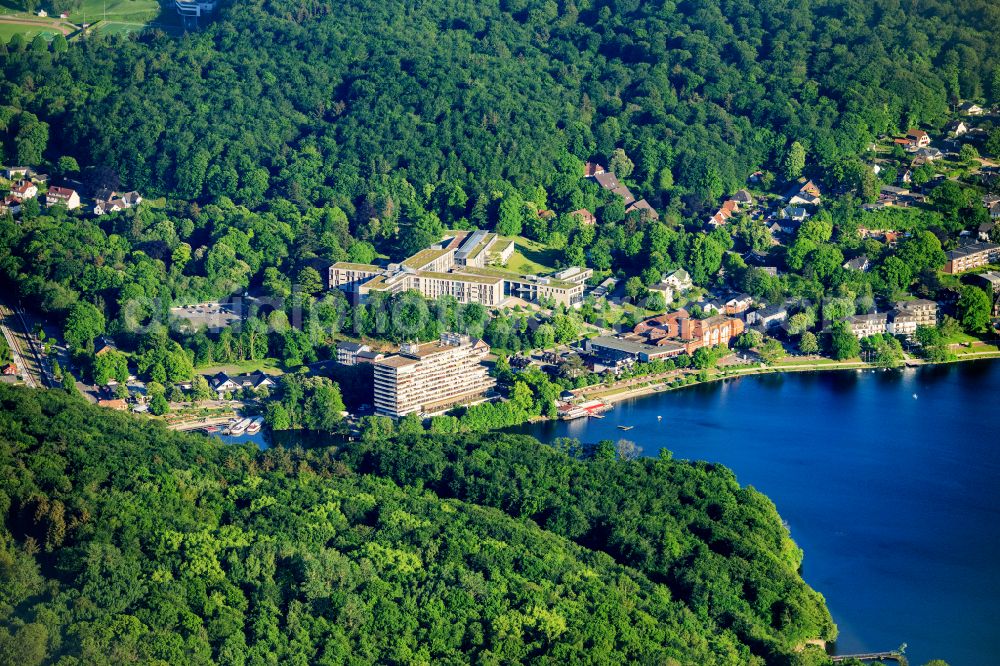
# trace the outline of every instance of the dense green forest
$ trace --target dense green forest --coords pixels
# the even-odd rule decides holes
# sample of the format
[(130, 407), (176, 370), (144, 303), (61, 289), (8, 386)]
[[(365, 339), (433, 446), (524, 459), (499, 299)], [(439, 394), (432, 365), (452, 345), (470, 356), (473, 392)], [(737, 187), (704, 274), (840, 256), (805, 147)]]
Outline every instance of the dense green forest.
[[(929, 210), (862, 217), (850, 192), (869, 197), (880, 183), (861, 159), (874, 137), (914, 125), (940, 129), (958, 99), (1000, 100), (1000, 67), (990, 28), (1000, 22), (995, 2), (893, 2), (733, 3), (543, 2), (290, 4), (247, 1), (229, 3), (202, 30), (174, 38), (153, 29), (130, 37), (89, 37), (64, 50), (0, 44), (0, 157), (3, 162), (53, 166), (53, 180), (80, 179), (85, 193), (104, 186), (141, 189), (150, 204), (93, 220), (28, 201), (19, 221), (0, 217), (0, 279), (35, 309), (64, 320), (85, 300), (104, 317), (90, 332), (113, 334), (126, 351), (144, 352), (145, 341), (129, 334), (151, 320), (165, 321), (167, 304), (221, 298), (248, 288), (285, 300), (290, 326), (259, 336), (265, 317), (212, 341), (172, 334), (198, 365), (272, 356), (291, 366), (329, 356), (329, 344), (341, 331), (388, 340), (433, 339), (450, 318), (428, 318), (428, 304), (414, 303), (425, 330), (393, 331), (387, 298), (352, 312), (339, 294), (325, 295), (324, 267), (331, 262), (400, 258), (440, 238), (444, 227), (488, 227), (544, 243), (557, 267), (582, 264), (632, 280), (635, 294), (682, 266), (698, 285), (745, 291), (761, 301), (893, 298), (908, 291), (935, 298), (942, 289), (932, 273), (944, 259), (930, 237), (901, 268), (885, 245), (856, 235), (861, 222), (931, 231), (946, 250), (958, 231), (985, 221), (978, 190), (949, 181), (936, 188)], [(786, 248), (771, 249), (766, 225), (747, 219), (706, 235), (702, 215), (759, 167), (779, 176), (816, 175), (832, 196)], [(580, 176), (587, 158), (604, 163), (663, 214), (657, 221), (626, 213), (620, 199)], [(529, 346), (522, 321), (494, 321), (486, 336), (499, 348), (514, 351)], [(747, 249), (766, 252), (789, 273), (778, 278), (739, 259)], [(840, 269), (844, 259), (864, 253), (874, 262), (869, 274)], [(599, 226), (583, 226), (570, 211), (583, 207), (597, 213)], [(1000, 129), (986, 148), (1000, 146)], [(468, 329), (486, 324), (478, 313)]]
[(109, 166), (131, 187), (193, 201), (223, 196), (255, 208), (270, 194), (301, 203), (340, 205), (375, 237), (414, 217), (401, 203), (409, 188), (444, 217), (478, 215), (474, 205), (504, 181), (524, 192), (542, 185), (557, 199), (573, 192), (581, 159), (606, 158), (622, 147), (635, 165), (624, 176), (657, 207), (672, 204), (694, 209), (739, 186), (753, 169), (781, 164), (792, 141), (801, 143), (810, 162), (835, 179), (848, 178), (859, 153), (877, 134), (915, 125), (941, 126), (957, 99), (1000, 100), (1000, 63), (994, 44), (1000, 9), (987, 0), (909, 2), (846, 0), (742, 2), (732, 1), (682, 2), (508, 0), (483, 2), (292, 2), (240, 0), (227, 5), (205, 29), (176, 40), (154, 30), (126, 39), (92, 39), (55, 56), (28, 50), (3, 54), (6, 152), (24, 162), (48, 153), (78, 155), (82, 163)]
[(629, 460), (603, 445), (593, 456), (547, 448), (526, 437), (506, 436), (452, 440), (411, 438), (350, 448), (256, 450), (251, 446), (226, 446), (205, 437), (173, 433), (152, 422), (93, 408), (64, 392), (0, 388), (0, 510), (0, 663), (32, 664), (167, 663), (208, 664), (512, 663), (825, 664), (825, 655), (793, 648), (805, 638), (834, 636), (835, 630), (820, 596), (806, 587), (796, 572), (801, 557), (769, 501), (752, 489), (740, 488), (729, 471), (713, 465), (658, 459)]

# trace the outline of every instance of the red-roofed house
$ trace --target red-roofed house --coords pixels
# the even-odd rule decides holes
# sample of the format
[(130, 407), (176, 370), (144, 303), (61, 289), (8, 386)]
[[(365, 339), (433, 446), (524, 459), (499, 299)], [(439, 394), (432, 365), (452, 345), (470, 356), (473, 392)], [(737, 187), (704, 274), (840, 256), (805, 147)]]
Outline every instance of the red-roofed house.
[(597, 163), (587, 162), (584, 168), (584, 177), (593, 177), (597, 175), (605, 173), (605, 168), (601, 165)]
[(11, 189), (11, 195), (22, 201), (36, 197), (38, 193), (38, 188), (32, 181), (22, 180), (16, 183)]
[(718, 211), (709, 218), (708, 223), (710, 226), (717, 227), (725, 225), (731, 217), (733, 217), (739, 210), (738, 204), (735, 200), (729, 199), (724, 202)]
[(73, 189), (55, 186), (49, 188), (46, 194), (46, 206), (51, 207), (55, 205), (65, 205), (67, 209), (72, 210), (80, 207), (81, 203), (78, 193)]
[(913, 128), (910, 128), (907, 132), (906, 137), (909, 143), (910, 148), (914, 150), (924, 147), (929, 146), (931, 142), (929, 135), (925, 131)]
[(580, 209), (569, 213), (572, 215), (579, 216), (581, 224), (588, 226), (592, 226), (596, 224), (596, 218), (593, 213), (586, 209)]

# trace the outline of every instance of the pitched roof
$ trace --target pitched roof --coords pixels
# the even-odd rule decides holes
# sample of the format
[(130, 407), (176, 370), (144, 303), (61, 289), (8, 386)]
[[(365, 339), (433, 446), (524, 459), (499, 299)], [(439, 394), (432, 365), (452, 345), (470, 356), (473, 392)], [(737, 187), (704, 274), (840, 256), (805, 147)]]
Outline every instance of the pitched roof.
[(614, 173), (610, 172), (603, 172), (595, 174), (594, 178), (602, 188), (613, 190), (621, 186), (621, 185)]
[(51, 186), (47, 192), (47, 196), (53, 196), (59, 198), (69, 198), (76, 194), (75, 190), (58, 186)]

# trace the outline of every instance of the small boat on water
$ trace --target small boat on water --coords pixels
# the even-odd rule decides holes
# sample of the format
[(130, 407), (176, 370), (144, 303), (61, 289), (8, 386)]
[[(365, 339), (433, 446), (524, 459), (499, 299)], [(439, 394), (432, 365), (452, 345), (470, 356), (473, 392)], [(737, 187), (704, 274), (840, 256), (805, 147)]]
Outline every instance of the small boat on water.
[(209, 426), (208, 426), (204, 429), (206, 433), (213, 434), (218, 432), (222, 429), (218, 426), (213, 425)]
[(246, 434), (251, 435), (255, 434), (260, 431), (264, 421), (263, 417), (258, 416), (252, 420), (250, 424), (246, 427)]
[(662, 415), (658, 415), (657, 418), (658, 421), (662, 421)]
[(249, 418), (245, 418), (238, 422), (230, 428), (230, 434), (236, 436), (241, 435), (245, 432), (253, 420)]
[(634, 428), (634, 426), (628, 425), (618, 425), (617, 428), (626, 431), (630, 430)]

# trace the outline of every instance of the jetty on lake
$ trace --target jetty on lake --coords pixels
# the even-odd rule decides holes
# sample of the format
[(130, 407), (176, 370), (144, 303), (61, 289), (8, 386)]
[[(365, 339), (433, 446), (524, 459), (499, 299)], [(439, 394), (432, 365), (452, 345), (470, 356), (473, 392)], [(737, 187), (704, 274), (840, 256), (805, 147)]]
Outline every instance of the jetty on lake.
[(904, 666), (908, 663), (903, 654), (896, 650), (892, 651), (874, 652), (831, 656), (831, 661), (838, 663), (850, 660), (869, 661), (878, 661), (890, 660), (895, 661)]

